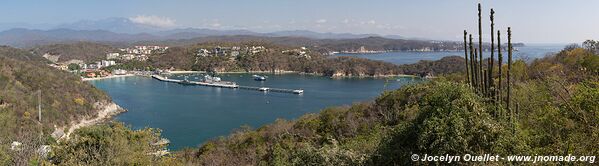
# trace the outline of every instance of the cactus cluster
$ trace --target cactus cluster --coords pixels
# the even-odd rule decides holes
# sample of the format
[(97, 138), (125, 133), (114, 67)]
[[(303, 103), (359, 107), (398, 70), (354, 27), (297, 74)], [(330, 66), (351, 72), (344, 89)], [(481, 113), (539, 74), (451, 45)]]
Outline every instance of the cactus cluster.
[[(475, 48), (473, 41), (472, 34), (468, 34), (468, 32), (464, 29), (464, 55), (466, 67), (465, 67), (467, 82), (477, 93), (492, 102), (498, 105), (498, 108), (502, 108), (504, 104), (506, 109), (510, 110), (510, 114), (512, 114), (510, 109), (511, 101), (511, 81), (512, 55), (513, 49), (511, 41), (511, 27), (508, 27), (507, 33), (508, 35), (508, 44), (507, 49), (508, 55), (507, 70), (504, 76), (503, 71), (503, 59), (501, 43), (501, 31), (497, 29), (497, 47), (495, 47), (495, 37), (494, 16), (495, 12), (492, 8), (490, 11), (490, 23), (491, 40), (490, 57), (484, 61), (483, 56), (482, 29), (481, 16), (481, 5), (479, 2), (478, 7), (478, 31), (479, 35), (478, 48)], [(495, 62), (495, 49), (497, 49), (497, 65), (498, 69), (497, 73), (494, 72)], [(507, 91), (507, 94), (504, 98), (504, 91)], [(505, 84), (503, 77), (507, 77)], [(467, 36), (469, 36), (469, 41), (467, 41)]]

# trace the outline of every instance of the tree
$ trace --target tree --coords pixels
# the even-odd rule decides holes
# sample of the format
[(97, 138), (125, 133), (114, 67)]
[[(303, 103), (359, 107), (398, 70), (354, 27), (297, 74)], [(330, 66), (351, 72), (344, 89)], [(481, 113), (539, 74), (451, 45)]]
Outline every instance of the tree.
[(587, 40), (585, 41), (584, 41), (582, 45), (584, 46), (582, 47), (590, 51), (597, 52), (599, 49), (599, 42), (594, 40)]
[(164, 145), (155, 144), (160, 140), (160, 130), (150, 128), (138, 130), (132, 130), (128, 128), (121, 123), (110, 123), (106, 125), (100, 125), (82, 128), (77, 130), (72, 138), (61, 143), (55, 150), (55, 154), (52, 158), (53, 163), (59, 165), (153, 165), (154, 161), (160, 161), (162, 158), (149, 155), (162, 149)]
[(78, 64), (72, 63), (68, 65), (68, 69), (73, 71), (76, 70), (80, 70), (80, 66)]

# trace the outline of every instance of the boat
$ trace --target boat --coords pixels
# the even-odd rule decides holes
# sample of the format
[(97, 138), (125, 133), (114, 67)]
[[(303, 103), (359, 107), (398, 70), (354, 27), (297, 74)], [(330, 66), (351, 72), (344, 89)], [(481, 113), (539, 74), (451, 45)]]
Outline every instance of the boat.
[(266, 76), (254, 75), (253, 76), (255, 81), (266, 81)]
[(205, 75), (203, 81), (204, 82), (221, 82), (221, 78), (219, 77), (213, 77), (209, 75)]
[(179, 84), (186, 85), (194, 85), (196, 84), (188, 80), (181, 80), (183, 81), (179, 82)]
[(185, 79), (180, 81), (179, 84), (186, 85), (194, 85), (196, 84), (188, 80), (188, 78), (186, 75)]
[(264, 91), (265, 92), (269, 90), (269, 88), (263, 87), (258, 89), (260, 91)]
[(300, 89), (301, 90), (293, 90), (292, 92), (295, 94), (303, 94), (304, 90)]

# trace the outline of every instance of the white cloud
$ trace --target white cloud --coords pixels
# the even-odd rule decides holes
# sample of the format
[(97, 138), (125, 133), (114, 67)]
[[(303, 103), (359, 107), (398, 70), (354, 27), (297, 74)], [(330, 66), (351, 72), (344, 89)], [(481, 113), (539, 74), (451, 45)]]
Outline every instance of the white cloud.
[(374, 20), (371, 20), (367, 21), (363, 21), (359, 23), (362, 25), (375, 25), (376, 23), (376, 21)]
[(203, 19), (202, 24), (202, 28), (213, 28), (218, 29), (225, 28), (226, 26), (222, 24), (220, 20), (218, 19)]
[(213, 27), (217, 28), (221, 26), (223, 26), (219, 23), (213, 23), (209, 25), (212, 27)]
[(347, 24), (351, 21), (348, 19), (344, 19), (342, 22), (342, 23)]
[(320, 24), (325, 23), (328, 21), (325, 19), (318, 19), (320, 20), (316, 20), (316, 23)]
[(175, 22), (176, 21), (172, 19), (167, 17), (162, 17), (150, 15), (140, 15), (133, 17), (129, 18), (132, 22), (142, 24), (160, 27), (172, 27), (176, 26)]

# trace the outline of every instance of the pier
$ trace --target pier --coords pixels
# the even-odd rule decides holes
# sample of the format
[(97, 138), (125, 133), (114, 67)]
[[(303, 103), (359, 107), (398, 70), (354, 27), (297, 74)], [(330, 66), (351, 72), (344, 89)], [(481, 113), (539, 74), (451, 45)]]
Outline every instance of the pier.
[(223, 81), (213, 82), (209, 82), (191, 81), (185, 80), (169, 79), (169, 78), (158, 75), (152, 75), (151, 77), (160, 81), (168, 82), (177, 83), (185, 85), (196, 85), (214, 87), (224, 88), (239, 89), (252, 90), (266, 92), (290, 93), (295, 94), (303, 94), (304, 91), (300, 89), (284, 89), (276, 88), (262, 87), (242, 86), (238, 85), (234, 82)]

